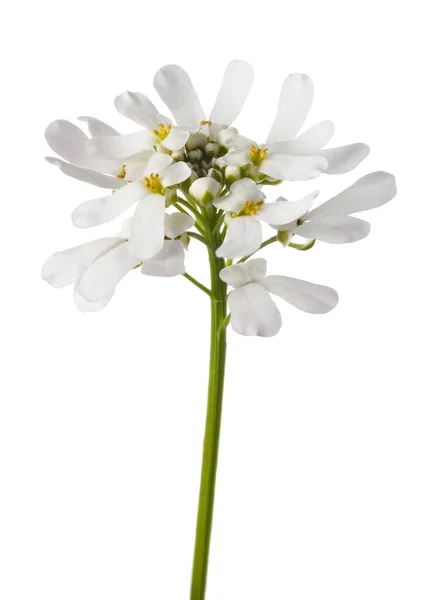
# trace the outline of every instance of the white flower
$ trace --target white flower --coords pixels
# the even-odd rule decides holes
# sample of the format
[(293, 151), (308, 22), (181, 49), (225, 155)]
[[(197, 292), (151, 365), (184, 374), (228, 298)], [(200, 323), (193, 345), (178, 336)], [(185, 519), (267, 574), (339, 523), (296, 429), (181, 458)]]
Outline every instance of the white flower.
[[(88, 154), (87, 149), (88, 137), (83, 131), (68, 121), (64, 120), (56, 120), (49, 124), (45, 133), (46, 140), (52, 150), (65, 160), (54, 157), (46, 157), (47, 162), (56, 166), (65, 174), (79, 180), (107, 189), (116, 189), (122, 187), (125, 183), (119, 177), (122, 167), (122, 162), (114, 160), (106, 160), (94, 157)], [(118, 132), (108, 125), (92, 117), (80, 117), (80, 120), (87, 122), (90, 134), (94, 136), (119, 136)]]
[(266, 276), (266, 261), (260, 258), (227, 267), (220, 272), (220, 278), (235, 289), (229, 293), (228, 301), (231, 317), (230, 323), (236, 332), (248, 336), (257, 335), (263, 337), (269, 337), (275, 335), (280, 330), (282, 322), (278, 308), (272, 299), (270, 293), (274, 294), (282, 298), (297, 308), (306, 312), (320, 314), (328, 312), (334, 308), (338, 302), (337, 292), (331, 288), (284, 276)]
[[(126, 222), (119, 236), (98, 239), (54, 254), (47, 260), (42, 269), (42, 277), (54, 287), (61, 288), (74, 283), (74, 299), (78, 309), (84, 312), (95, 312), (105, 307), (113, 296), (116, 286), (126, 274), (140, 264), (140, 259), (135, 258), (131, 253), (129, 239), (132, 224)], [(165, 214), (165, 224), (164, 229), (166, 238), (163, 247), (157, 255), (141, 264), (141, 272), (147, 275), (166, 277), (180, 275), (185, 272), (184, 261), (184, 244), (181, 238), (184, 233), (193, 226), (194, 220), (190, 216), (179, 213)]]
[(395, 197), (397, 189), (394, 176), (384, 172), (374, 172), (363, 177), (347, 189), (316, 208), (299, 217), (298, 221), (277, 225), (270, 225), (275, 229), (288, 232), (288, 243), (294, 234), (311, 239), (315, 239), (334, 244), (355, 242), (367, 236), (370, 230), (370, 223), (349, 215), (373, 209), (383, 205)]
[(260, 145), (246, 137), (237, 134), (227, 141), (233, 149), (222, 160), (227, 164), (233, 166), (243, 166), (250, 163), (257, 167), (259, 172), (277, 180), (282, 179), (293, 181), (309, 180), (325, 172), (330, 174), (345, 173), (356, 167), (369, 154), (369, 148), (364, 144), (357, 144), (322, 150), (334, 134), (334, 124), (330, 121), (322, 121), (296, 137), (306, 118), (312, 103), (314, 90), (312, 81), (307, 75), (293, 74), (288, 77), (282, 87), (276, 118), (271, 128), (265, 144)]
[(132, 221), (132, 232), (131, 251), (133, 256), (142, 260), (149, 259), (161, 250), (164, 240), (164, 216), (166, 205), (166, 196), (167, 188), (182, 182), (188, 178), (191, 172), (189, 167), (183, 162), (175, 163), (168, 154), (153, 153), (148, 161), (132, 162), (132, 176), (135, 180), (108, 196), (87, 201), (79, 205), (72, 214), (72, 219), (75, 226), (81, 228), (91, 227), (108, 222), (138, 202)]
[(222, 198), (217, 199), (213, 203), (217, 208), (229, 211), (227, 215), (227, 228), (226, 237), (223, 243), (215, 253), (220, 257), (235, 258), (251, 254), (260, 248), (262, 241), (261, 221), (271, 224), (281, 223), (282, 220), (290, 222), (304, 214), (312, 204), (314, 199), (313, 194), (297, 202), (284, 202), (264, 203), (265, 195), (257, 185), (250, 178), (244, 178), (234, 183), (229, 194)]

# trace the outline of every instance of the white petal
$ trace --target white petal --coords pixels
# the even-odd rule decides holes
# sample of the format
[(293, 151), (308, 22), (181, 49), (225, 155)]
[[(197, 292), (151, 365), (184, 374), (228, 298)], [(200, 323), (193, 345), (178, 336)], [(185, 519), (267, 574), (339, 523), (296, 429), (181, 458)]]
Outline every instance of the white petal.
[(181, 161), (180, 161), (166, 167), (160, 172), (160, 176), (161, 182), (164, 188), (175, 185), (184, 181), (189, 178), (191, 174), (191, 170), (187, 164)]
[(326, 313), (333, 309), (338, 303), (338, 295), (336, 291), (331, 288), (297, 279), (284, 276), (268, 276), (262, 282), (269, 292), (274, 294), (280, 297), (297, 308), (306, 312), (321, 314)]
[(97, 301), (93, 302), (89, 301), (80, 294), (78, 290), (78, 286), (79, 282), (78, 281), (74, 287), (74, 301), (77, 308), (82, 312), (96, 312), (105, 308), (114, 295), (114, 291), (105, 297)]
[[(145, 150), (144, 152), (138, 153), (136, 157), (130, 159), (125, 161), (125, 173), (126, 171), (125, 180), (129, 181), (140, 180), (146, 175), (147, 168), (153, 156), (157, 155), (156, 151), (150, 150)], [(166, 162), (166, 164), (170, 164), (169, 158)], [(160, 156), (166, 157), (166, 154)]]
[(257, 258), (256, 259), (252, 259), (244, 263), (235, 264), (225, 268), (220, 271), (220, 279), (235, 288), (243, 286), (249, 283), (258, 282), (265, 278), (267, 266), (266, 259)]
[(273, 143), (268, 146), (269, 150), (276, 153), (287, 154), (305, 155), (318, 152), (320, 150), (329, 142), (333, 135), (336, 127), (332, 121), (322, 121), (306, 131), (293, 140)]
[(121, 187), (126, 184), (121, 180), (90, 169), (87, 169), (73, 165), (55, 157), (46, 157), (45, 160), (49, 163), (58, 167), (64, 174), (81, 181), (106, 189), (116, 189)]
[(170, 277), (184, 274), (185, 270), (184, 262), (185, 256), (184, 249), (181, 241), (167, 240), (164, 243), (163, 247), (157, 255), (150, 259), (143, 262), (141, 272), (146, 275), (164, 277)]
[(115, 106), (118, 112), (124, 116), (132, 120), (138, 124), (149, 129), (157, 129), (159, 124), (167, 125), (171, 123), (170, 119), (159, 113), (151, 101), (142, 93), (126, 91), (115, 98)]
[(110, 136), (102, 136), (91, 139), (87, 144), (87, 150), (90, 155), (94, 155), (103, 158), (107, 158), (124, 159), (145, 150), (151, 149), (157, 143), (156, 136), (149, 130), (142, 131), (126, 135)]
[(199, 100), (192, 83), (188, 75), (182, 68), (177, 65), (168, 65), (161, 68), (156, 74), (154, 78), (154, 85), (156, 90), (161, 98), (171, 111), (176, 120), (177, 124), (183, 126), (191, 128), (198, 128), (202, 120), (205, 120), (205, 115), (201, 106)]
[(95, 240), (54, 254), (47, 260), (42, 269), (42, 278), (56, 288), (60, 288), (76, 282), (95, 259), (116, 246), (121, 244), (123, 240), (113, 237), (109, 237)]
[(164, 233), (165, 237), (169, 238), (173, 240), (191, 228), (195, 224), (195, 220), (189, 215), (183, 213), (177, 212), (165, 215), (165, 224)]
[(195, 180), (192, 184), (189, 189), (189, 194), (194, 198), (200, 202), (206, 203), (214, 201), (217, 197), (221, 191), (222, 185), (215, 179), (211, 177), (203, 177)]
[(189, 131), (179, 128), (172, 128), (168, 135), (161, 143), (162, 146), (171, 151), (175, 151), (179, 150), (184, 147), (190, 135)]
[(139, 261), (130, 255), (129, 250), (129, 243), (123, 243), (105, 254), (91, 264), (80, 280), (77, 287), (79, 293), (87, 300), (94, 302), (100, 301), (114, 292), (116, 286), (123, 277), (131, 270), (139, 264)]
[(293, 74), (288, 76), (283, 85), (280, 96), (277, 114), (267, 139), (267, 143), (279, 142), (293, 139), (301, 128), (307, 116), (313, 100), (314, 90), (313, 82), (307, 75), (301, 74)]
[(258, 217), (267, 223), (276, 225), (279, 224), (287, 224), (305, 215), (313, 203), (319, 192), (315, 192), (297, 201), (287, 202), (277, 200), (276, 202), (262, 205), (258, 213)]
[(237, 333), (248, 336), (257, 335), (263, 337), (269, 337), (275, 335), (280, 329), (282, 324), (281, 317), (276, 305), (265, 288), (260, 283), (251, 283), (234, 290), (229, 294), (228, 303), (231, 314), (231, 318), (230, 322), (233, 328)]
[(130, 253), (141, 260), (146, 260), (156, 255), (161, 249), (164, 243), (164, 226), (165, 204), (165, 196), (158, 194), (147, 194), (138, 204), (131, 223)]
[(250, 154), (248, 150), (241, 149), (239, 150), (230, 151), (222, 157), (222, 160), (225, 165), (236, 166), (244, 166), (251, 162)]
[(342, 243), (349, 243), (361, 240), (369, 234), (370, 226), (368, 222), (349, 216), (329, 216), (321, 218), (319, 217), (296, 228), (295, 234), (311, 239), (315, 239), (329, 243), (339, 244)]
[(358, 143), (350, 145), (323, 150), (316, 154), (325, 158), (328, 162), (328, 168), (326, 172), (330, 174), (341, 174), (346, 173), (352, 170), (356, 167), (368, 156), (370, 149), (366, 144)]
[(249, 94), (253, 81), (254, 73), (250, 64), (241, 60), (233, 60), (227, 67), (225, 71), (222, 84), (210, 116), (210, 120), (216, 123), (231, 125), (239, 114)]
[(258, 147), (257, 143), (251, 139), (237, 133), (231, 135), (229, 134), (226, 138), (226, 146), (233, 148), (240, 149), (248, 149), (252, 146)]
[(45, 137), (47, 142), (53, 151), (69, 162), (82, 167), (87, 167), (89, 162), (86, 150), (86, 145), (89, 138), (85, 135), (83, 131), (68, 121), (64, 120), (56, 120), (49, 124), (45, 132)]
[(260, 222), (253, 217), (237, 217), (230, 220), (226, 233), (225, 239), (222, 245), (217, 249), (216, 253), (217, 257), (235, 258), (249, 255), (258, 250), (262, 242), (262, 231)]
[(119, 132), (112, 127), (100, 120), (92, 117), (86, 116), (80, 116), (79, 120), (87, 123), (89, 132), (91, 137), (120, 135)]
[(140, 182), (136, 181), (124, 186), (114, 193), (108, 196), (87, 201), (79, 205), (73, 212), (71, 216), (74, 225), (79, 228), (86, 228), (96, 226), (108, 222), (126, 210), (133, 204), (139, 200), (145, 192), (144, 186)]
[(231, 193), (240, 197), (246, 200), (251, 200), (257, 202), (265, 199), (265, 195), (261, 188), (251, 179), (246, 177), (233, 183), (230, 189)]
[(297, 156), (274, 154), (269, 154), (261, 163), (260, 171), (271, 177), (278, 179), (285, 179), (289, 181), (305, 181), (315, 178), (326, 171), (328, 164), (325, 158), (318, 156)]
[(150, 156), (149, 160), (145, 168), (144, 175), (148, 176), (152, 173), (160, 173), (164, 169), (170, 165), (174, 163), (174, 162), (170, 155), (157, 152), (153, 152)]
[(390, 201), (397, 194), (395, 179), (393, 175), (383, 172), (374, 172), (363, 177), (350, 187), (310, 212), (309, 217), (311, 220), (317, 216), (346, 216), (355, 213), (376, 208)]

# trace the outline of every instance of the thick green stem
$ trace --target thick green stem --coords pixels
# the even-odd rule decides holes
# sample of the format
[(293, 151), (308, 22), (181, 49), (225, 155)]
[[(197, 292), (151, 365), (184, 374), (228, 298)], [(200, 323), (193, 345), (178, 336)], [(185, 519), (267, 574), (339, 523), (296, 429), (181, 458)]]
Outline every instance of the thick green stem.
[[(216, 477), (218, 458), (225, 368), (227, 311), (226, 304), (227, 285), (219, 279), (219, 274), (224, 265), (223, 259), (216, 258), (214, 250), (209, 250), (209, 255), (211, 278), (211, 332), (208, 400), (204, 440), (196, 535), (192, 577), (191, 600), (204, 600), (205, 597), (210, 543), (212, 527)], [(213, 244), (219, 245), (217, 230), (210, 238)]]

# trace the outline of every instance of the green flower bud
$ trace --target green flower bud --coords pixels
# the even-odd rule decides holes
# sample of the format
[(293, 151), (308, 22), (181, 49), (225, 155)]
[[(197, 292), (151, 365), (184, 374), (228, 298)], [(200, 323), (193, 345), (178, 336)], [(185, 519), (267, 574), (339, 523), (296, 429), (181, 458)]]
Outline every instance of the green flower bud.
[(197, 148), (197, 149), (190, 150), (188, 153), (188, 158), (193, 162), (197, 162), (201, 161), (203, 157), (203, 153), (201, 149)]
[(207, 176), (207, 171), (204, 169), (202, 168), (198, 170), (197, 174), (199, 178), (202, 178)]
[(210, 167), (207, 174), (208, 176), (213, 178), (221, 184), (223, 183), (223, 176), (221, 172), (215, 169), (211, 168)]
[(166, 189), (165, 197), (165, 201), (166, 205), (167, 208), (173, 205), (178, 199), (177, 191), (174, 189)]
[(257, 167), (252, 164), (251, 164), (244, 168), (244, 173), (245, 177), (249, 178), (256, 182), (258, 181), (258, 167)]
[(184, 161), (186, 156), (185, 157), (185, 153), (184, 148), (181, 148), (181, 149), (174, 151), (171, 153), (171, 157), (176, 161)]
[(277, 239), (284, 247), (288, 246), (290, 241), (292, 238), (292, 233), (286, 230), (279, 230), (277, 233)]
[(203, 149), (206, 145), (208, 141), (207, 137), (203, 134), (198, 132), (193, 134), (189, 137), (189, 138), (186, 144), (186, 149), (189, 151), (196, 149)]
[(219, 152), (220, 151), (220, 147), (218, 143), (214, 142), (210, 142), (206, 144), (205, 149), (205, 153), (208, 157), (212, 157), (216, 156)]
[(225, 176), (226, 182), (229, 187), (231, 185), (235, 182), (241, 179), (243, 175), (242, 176), (242, 171), (241, 167), (227, 166), (225, 170)]

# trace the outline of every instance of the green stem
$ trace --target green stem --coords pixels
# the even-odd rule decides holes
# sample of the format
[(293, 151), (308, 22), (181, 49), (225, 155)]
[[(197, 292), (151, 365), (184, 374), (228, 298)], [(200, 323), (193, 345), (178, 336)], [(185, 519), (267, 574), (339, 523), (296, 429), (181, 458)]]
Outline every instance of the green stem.
[[(226, 300), (227, 290), (226, 284), (220, 280), (219, 274), (224, 265), (223, 259), (216, 257), (213, 248), (209, 253), (212, 295), (211, 300), (211, 332), (209, 378), (207, 411), (204, 440), (201, 476), (195, 546), (192, 577), (191, 594), (191, 600), (205, 600), (208, 564), (213, 515), (216, 475), (217, 470), (225, 368), (226, 342), (227, 308)], [(220, 243), (218, 230), (214, 235), (210, 233), (210, 240), (217, 248)]]
[(212, 293), (207, 287), (202, 284), (196, 279), (186, 272), (183, 276), (204, 292), (209, 296), (212, 297)]

